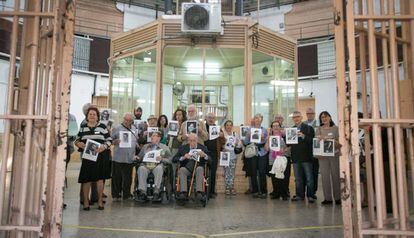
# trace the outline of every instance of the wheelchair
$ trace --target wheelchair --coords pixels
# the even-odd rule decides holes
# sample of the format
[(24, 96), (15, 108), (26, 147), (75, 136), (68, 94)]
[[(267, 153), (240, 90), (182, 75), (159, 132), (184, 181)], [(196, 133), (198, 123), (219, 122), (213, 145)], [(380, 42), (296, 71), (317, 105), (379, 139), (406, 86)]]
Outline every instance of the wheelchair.
[[(196, 187), (196, 169), (200, 162), (196, 162), (190, 176), (187, 179), (187, 196), (185, 200), (179, 199), (180, 191), (180, 169), (181, 167), (179, 162), (177, 166), (176, 179), (176, 184), (175, 199), (178, 205), (184, 206), (188, 202), (197, 203), (196, 192), (197, 194)], [(210, 170), (209, 163), (205, 162), (203, 166), (204, 168), (203, 178), (202, 191), (202, 197), (199, 201), (202, 206), (204, 207), (208, 204), (210, 189)]]
[[(153, 173), (153, 169), (158, 165), (157, 163), (139, 162), (135, 164), (135, 170), (136, 172), (134, 182), (134, 200), (139, 203), (143, 203), (148, 202), (150, 203), (155, 202), (160, 202), (163, 204), (167, 204), (171, 201), (173, 188), (172, 173), (172, 165), (170, 164), (163, 163), (163, 175), (162, 179), (158, 198), (154, 197), (155, 185), (155, 177)], [(149, 171), (147, 179), (147, 186), (146, 197), (144, 201), (140, 196), (139, 187), (138, 173), (138, 169), (141, 165), (145, 166)]]

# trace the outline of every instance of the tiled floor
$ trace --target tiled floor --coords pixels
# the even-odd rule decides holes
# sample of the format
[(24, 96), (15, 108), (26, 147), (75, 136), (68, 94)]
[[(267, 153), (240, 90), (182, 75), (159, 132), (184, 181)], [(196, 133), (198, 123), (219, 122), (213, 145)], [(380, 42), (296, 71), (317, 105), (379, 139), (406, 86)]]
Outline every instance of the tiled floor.
[[(65, 193), (65, 201), (68, 206), (64, 212), (63, 231), (63, 237), (86, 237), (90, 238), (119, 237), (290, 237), (333, 237), (338, 238), (342, 237), (342, 214), (339, 206), (320, 206), (320, 198), (316, 204), (308, 204), (304, 202), (293, 202), (265, 199), (254, 199), (246, 195), (238, 195), (234, 197), (228, 198), (221, 194), (215, 199), (210, 200), (206, 208), (194, 206), (187, 206), (183, 207), (172, 204), (164, 205), (155, 203), (151, 206), (137, 204), (133, 201), (112, 202), (108, 197), (104, 211), (99, 211), (96, 205), (88, 212), (82, 211), (79, 202), (79, 186), (77, 179), (79, 163), (72, 163), (68, 169), (68, 188)], [(110, 195), (110, 186), (105, 186), (105, 193)]]

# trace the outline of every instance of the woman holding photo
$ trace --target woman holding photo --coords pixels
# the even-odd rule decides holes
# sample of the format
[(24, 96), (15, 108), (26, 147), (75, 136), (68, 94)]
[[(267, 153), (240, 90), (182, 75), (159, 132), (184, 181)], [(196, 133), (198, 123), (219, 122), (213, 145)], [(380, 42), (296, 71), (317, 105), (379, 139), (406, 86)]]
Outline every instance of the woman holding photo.
[[(324, 111), (319, 114), (320, 127), (316, 129), (315, 137), (321, 140), (329, 139), (333, 139), (335, 142), (335, 147), (336, 151), (334, 156), (317, 156), (318, 160), (319, 158), (320, 171), (322, 179), (322, 183), (324, 196), (324, 200), (320, 203), (324, 205), (329, 205), (333, 203), (332, 197), (333, 197), (337, 205), (341, 204), (340, 189), (339, 159), (338, 149), (338, 145), (339, 135), (338, 128), (332, 120), (330, 114), (326, 111)], [(331, 192), (333, 187), (333, 193)]]
[(98, 210), (104, 210), (103, 201), (103, 194), (104, 186), (103, 181), (110, 178), (111, 172), (110, 149), (112, 140), (106, 126), (99, 121), (99, 110), (95, 107), (91, 107), (87, 109), (86, 119), (86, 123), (81, 124), (75, 143), (81, 153), (81, 159), (85, 148), (87, 139), (92, 140), (101, 144), (97, 150), (98, 156), (96, 162), (83, 158), (79, 175), (78, 182), (82, 184), (83, 202), (83, 210), (87, 211), (90, 210), (89, 205), (89, 194), (92, 181), (97, 183), (98, 197)]
[[(261, 125), (263, 120), (263, 115), (259, 113), (254, 116), (253, 121), (252, 128), (260, 129), (261, 133), (261, 138), (260, 142), (256, 143), (255, 144), (258, 150), (258, 154), (254, 157), (250, 159), (251, 165), (247, 166), (250, 170), (252, 186), (252, 194), (253, 198), (258, 198), (267, 199), (267, 190), (266, 175), (268, 172), (268, 160), (267, 151), (263, 148), (268, 138), (267, 135), (267, 130)], [(250, 136), (251, 138), (250, 131), (245, 139), (245, 144), (250, 144)], [(258, 187), (260, 183), (260, 188)]]
[(233, 123), (231, 120), (227, 120), (224, 124), (224, 131), (220, 133), (220, 138), (225, 140), (221, 149), (221, 151), (225, 152), (229, 152), (230, 154), (229, 166), (224, 167), (225, 190), (225, 195), (236, 195), (236, 191), (234, 189), (234, 183), (236, 164), (237, 160), (237, 156), (234, 150), (236, 147), (241, 148), (242, 146), (241, 140), (239, 134), (233, 131)]
[(157, 126), (162, 135), (161, 143), (163, 144), (167, 144), (168, 132), (168, 119), (166, 115), (160, 115), (157, 122)]
[[(284, 129), (278, 121), (273, 121), (269, 130), (269, 136), (280, 136), (280, 150), (278, 151), (273, 150), (269, 144), (269, 140), (268, 139), (264, 147), (266, 151), (269, 151), (269, 156), (268, 154), (269, 162), (269, 166), (271, 169), (275, 161), (280, 156), (285, 156), (288, 149), (285, 142), (285, 138), (286, 138)], [(274, 174), (268, 174), (271, 178), (273, 190), (271, 194), (271, 199), (277, 199), (281, 198), (284, 200), (289, 200), (289, 192), (288, 194), (291, 166), (290, 160), (288, 158), (286, 168), (284, 172), (284, 178), (282, 179), (276, 178)]]

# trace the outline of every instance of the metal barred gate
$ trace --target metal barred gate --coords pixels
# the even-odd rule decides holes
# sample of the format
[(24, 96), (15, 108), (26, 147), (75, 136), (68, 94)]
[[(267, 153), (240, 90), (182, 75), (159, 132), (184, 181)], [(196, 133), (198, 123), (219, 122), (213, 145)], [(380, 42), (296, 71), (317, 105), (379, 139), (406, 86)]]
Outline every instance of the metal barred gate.
[(0, 17), (5, 17), (12, 22), (9, 62), (8, 86), (7, 95), (0, 95), (7, 100), (6, 112), (0, 115), (0, 120), (5, 123), (1, 143), (0, 198), (0, 237), (60, 237), (62, 226), (63, 189), (65, 176), (66, 140), (67, 122), (70, 96), (69, 91), (72, 66), (72, 52), (75, 0), (15, 0), (13, 6), (0, 13)]
[[(335, 38), (336, 47), (338, 106), (341, 152), (341, 172), (342, 206), (345, 237), (364, 237), (368, 236), (383, 237), (414, 237), (414, 182), (414, 154), (413, 150), (414, 104), (413, 100), (414, 84), (414, 0), (334, 0)], [(363, 209), (361, 204), (365, 196), (368, 208)], [(366, 171), (366, 181), (361, 179), (362, 171)], [(363, 117), (358, 120), (358, 112), (362, 112)], [(360, 149), (360, 142), (365, 145)], [(361, 134), (365, 135), (362, 140)]]

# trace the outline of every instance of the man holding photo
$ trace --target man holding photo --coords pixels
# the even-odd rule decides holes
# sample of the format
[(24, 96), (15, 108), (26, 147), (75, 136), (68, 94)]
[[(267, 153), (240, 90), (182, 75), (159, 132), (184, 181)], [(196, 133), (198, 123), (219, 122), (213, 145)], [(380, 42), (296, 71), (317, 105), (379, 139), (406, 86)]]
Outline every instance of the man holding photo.
[(298, 111), (294, 111), (292, 115), (292, 119), (294, 123), (294, 127), (296, 127), (298, 131), (297, 135), (298, 137), (298, 144), (291, 144), (291, 156), (294, 168), (295, 182), (296, 196), (291, 201), (304, 200), (305, 194), (305, 189), (304, 191), (305, 183), (308, 188), (307, 193), (308, 202), (313, 203), (315, 202), (314, 186), (313, 165), (313, 151), (312, 153), (313, 140), (315, 133), (313, 128), (302, 122), (302, 114)]
[[(132, 197), (130, 190), (131, 186), (133, 165), (136, 148), (138, 146), (137, 142), (138, 136), (135, 129), (133, 125), (134, 119), (134, 115), (131, 113), (125, 113), (123, 118), (123, 122), (117, 127), (113, 128), (113, 139), (114, 149), (112, 161), (112, 172), (111, 191), (113, 200), (117, 201), (121, 199), (128, 199)], [(131, 139), (131, 148), (120, 148), (120, 136), (121, 132), (130, 132), (132, 134)], [(124, 140), (128, 140), (128, 134), (124, 133), (123, 136), (127, 136), (122, 138)]]
[(182, 123), (178, 137), (179, 142), (182, 142), (183, 145), (188, 143), (187, 140), (189, 132), (187, 130), (187, 121), (197, 121), (198, 128), (197, 129), (197, 143), (204, 145), (204, 141), (208, 140), (209, 135), (207, 132), (204, 122), (200, 121), (197, 115), (197, 111), (196, 106), (192, 104), (188, 106), (187, 120)]

